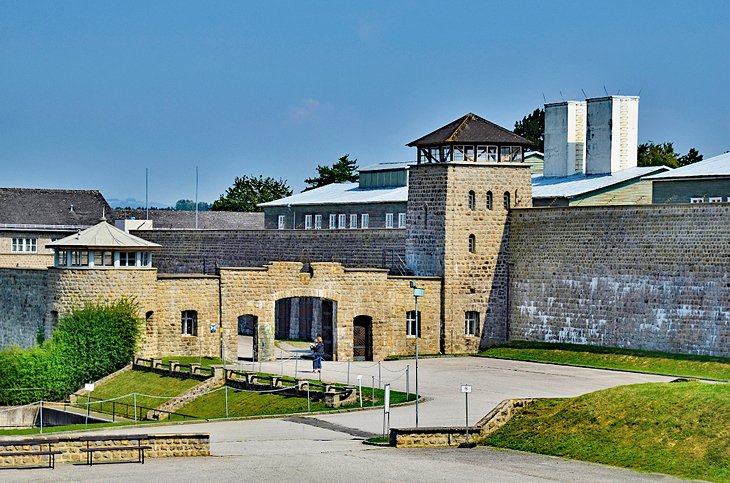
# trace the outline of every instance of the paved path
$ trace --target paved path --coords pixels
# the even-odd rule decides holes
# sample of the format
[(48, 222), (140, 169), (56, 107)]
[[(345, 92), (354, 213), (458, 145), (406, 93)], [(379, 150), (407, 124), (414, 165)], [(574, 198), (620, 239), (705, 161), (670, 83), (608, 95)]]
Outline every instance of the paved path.
[[(439, 449), (417, 450), (369, 447), (361, 444), (359, 435), (382, 432), (382, 410), (374, 410), (315, 416), (304, 424), (296, 418), (202, 423), (145, 428), (145, 431), (158, 433), (207, 432), (211, 434), (211, 458), (148, 459), (145, 465), (96, 465), (92, 468), (73, 465), (58, 465), (56, 470), (1, 470), (0, 478), (16, 481), (194, 481), (219, 480), (229, 477), (275, 481), (355, 480), (374, 481), (615, 481), (653, 481), (669, 479), (660, 475), (647, 475), (610, 467), (492, 448), (477, 448), (473, 450)], [(459, 391), (460, 383), (470, 383), (474, 387), (469, 399), (473, 423), (503, 399), (517, 397), (548, 397), (571, 396), (622, 384), (670, 380), (665, 377), (478, 358), (422, 359), (419, 364), (419, 391), (430, 399), (420, 405), (420, 425), (463, 425), (463, 396)], [(395, 389), (405, 389), (405, 367), (410, 364), (411, 388), (415, 385), (414, 360), (381, 363), (380, 371), (383, 382), (390, 381)], [(324, 362), (323, 379), (347, 382), (347, 363)], [(391, 424), (402, 427), (414, 425), (414, 405), (392, 409)], [(377, 383), (378, 366), (371, 363), (350, 364), (350, 383), (361, 373), (365, 382), (374, 375)], [(292, 374), (303, 365), (287, 360), (283, 365), (283, 372)], [(281, 372), (282, 363), (264, 363), (262, 369), (269, 372)], [(139, 432), (138, 428), (123, 428), (114, 432)], [(312, 373), (304, 372), (299, 377), (312, 377)]]

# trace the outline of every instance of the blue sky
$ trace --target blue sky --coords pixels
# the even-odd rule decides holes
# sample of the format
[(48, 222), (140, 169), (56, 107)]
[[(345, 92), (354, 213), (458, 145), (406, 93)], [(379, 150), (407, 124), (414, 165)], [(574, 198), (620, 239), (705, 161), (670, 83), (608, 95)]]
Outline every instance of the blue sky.
[(262, 175), (286, 179), (297, 192), (304, 187), (303, 179), (315, 174), (316, 164), (330, 164), (347, 152), (363, 166), (377, 162), (412, 160), (415, 153), (404, 144), (470, 111), (511, 129), (524, 115), (548, 102), (594, 96), (612, 94), (641, 95), (639, 140), (672, 141), (679, 152), (696, 146), (707, 158), (730, 149), (730, 28), (730, 1), (499, 2), (355, 1), (310, 2), (20, 1), (0, 1), (0, 186), (100, 189), (107, 198), (144, 198), (144, 170), (150, 168), (150, 199), (172, 204), (178, 199), (194, 197), (195, 166), (200, 166), (200, 200), (214, 201), (239, 174)]

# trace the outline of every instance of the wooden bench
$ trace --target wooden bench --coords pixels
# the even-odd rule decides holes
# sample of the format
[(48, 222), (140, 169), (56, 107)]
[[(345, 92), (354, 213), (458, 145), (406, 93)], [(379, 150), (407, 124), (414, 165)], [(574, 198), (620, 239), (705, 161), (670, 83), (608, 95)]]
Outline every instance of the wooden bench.
[[(57, 439), (49, 438), (42, 439), (30, 439), (8, 440), (0, 441), (0, 457), (23, 456), (48, 456), (48, 468), (55, 469), (55, 455), (63, 453), (61, 452), (63, 451), (53, 450), (51, 446), (59, 441)], [(29, 450), (14, 451), (10, 452), (6, 451), (2, 451), (2, 449), (10, 446), (38, 446), (38, 450), (33, 449)], [(46, 445), (49, 449), (45, 450), (41, 448)]]
[[(137, 462), (144, 464), (144, 450), (153, 448), (148, 445), (142, 445), (141, 441), (150, 437), (147, 435), (96, 435), (92, 436), (81, 436), (78, 440), (87, 444), (79, 450), (87, 455), (86, 462), (89, 466), (93, 466), (93, 455), (100, 452), (121, 451), (137, 451)], [(107, 441), (136, 441), (138, 445), (132, 445), (98, 446), (90, 446), (94, 442), (105, 442)], [(132, 462), (132, 460), (124, 460), (118, 462)]]

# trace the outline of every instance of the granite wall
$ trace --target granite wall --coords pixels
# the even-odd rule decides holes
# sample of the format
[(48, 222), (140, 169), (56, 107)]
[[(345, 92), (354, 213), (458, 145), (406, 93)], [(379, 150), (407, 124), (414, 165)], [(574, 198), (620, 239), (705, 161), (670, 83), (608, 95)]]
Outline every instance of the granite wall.
[(513, 211), (509, 244), (510, 258), (509, 337), (513, 339), (598, 345), (730, 357), (730, 204), (706, 204), (702, 205), (624, 206), (575, 208), (519, 209)]
[(0, 268), (0, 349), (11, 346), (32, 347), (35, 343), (39, 327), (43, 327), (45, 322), (48, 273), (46, 269), (20, 269)]

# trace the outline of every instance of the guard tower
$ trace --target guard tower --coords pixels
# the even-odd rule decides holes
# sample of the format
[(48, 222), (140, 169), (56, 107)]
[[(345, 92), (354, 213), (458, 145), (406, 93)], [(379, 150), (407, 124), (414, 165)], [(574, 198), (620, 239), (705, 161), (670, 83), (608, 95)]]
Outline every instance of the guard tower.
[(532, 206), (530, 165), (524, 163), (523, 152), (532, 143), (510, 131), (476, 115), (470, 113), (408, 144), (417, 149), (418, 163), (410, 167), (407, 218), (406, 264), (415, 275), (443, 277), (442, 297), (441, 350), (446, 353), (474, 352), (480, 348), (504, 341), (507, 337), (508, 264), (507, 249), (510, 208)]

